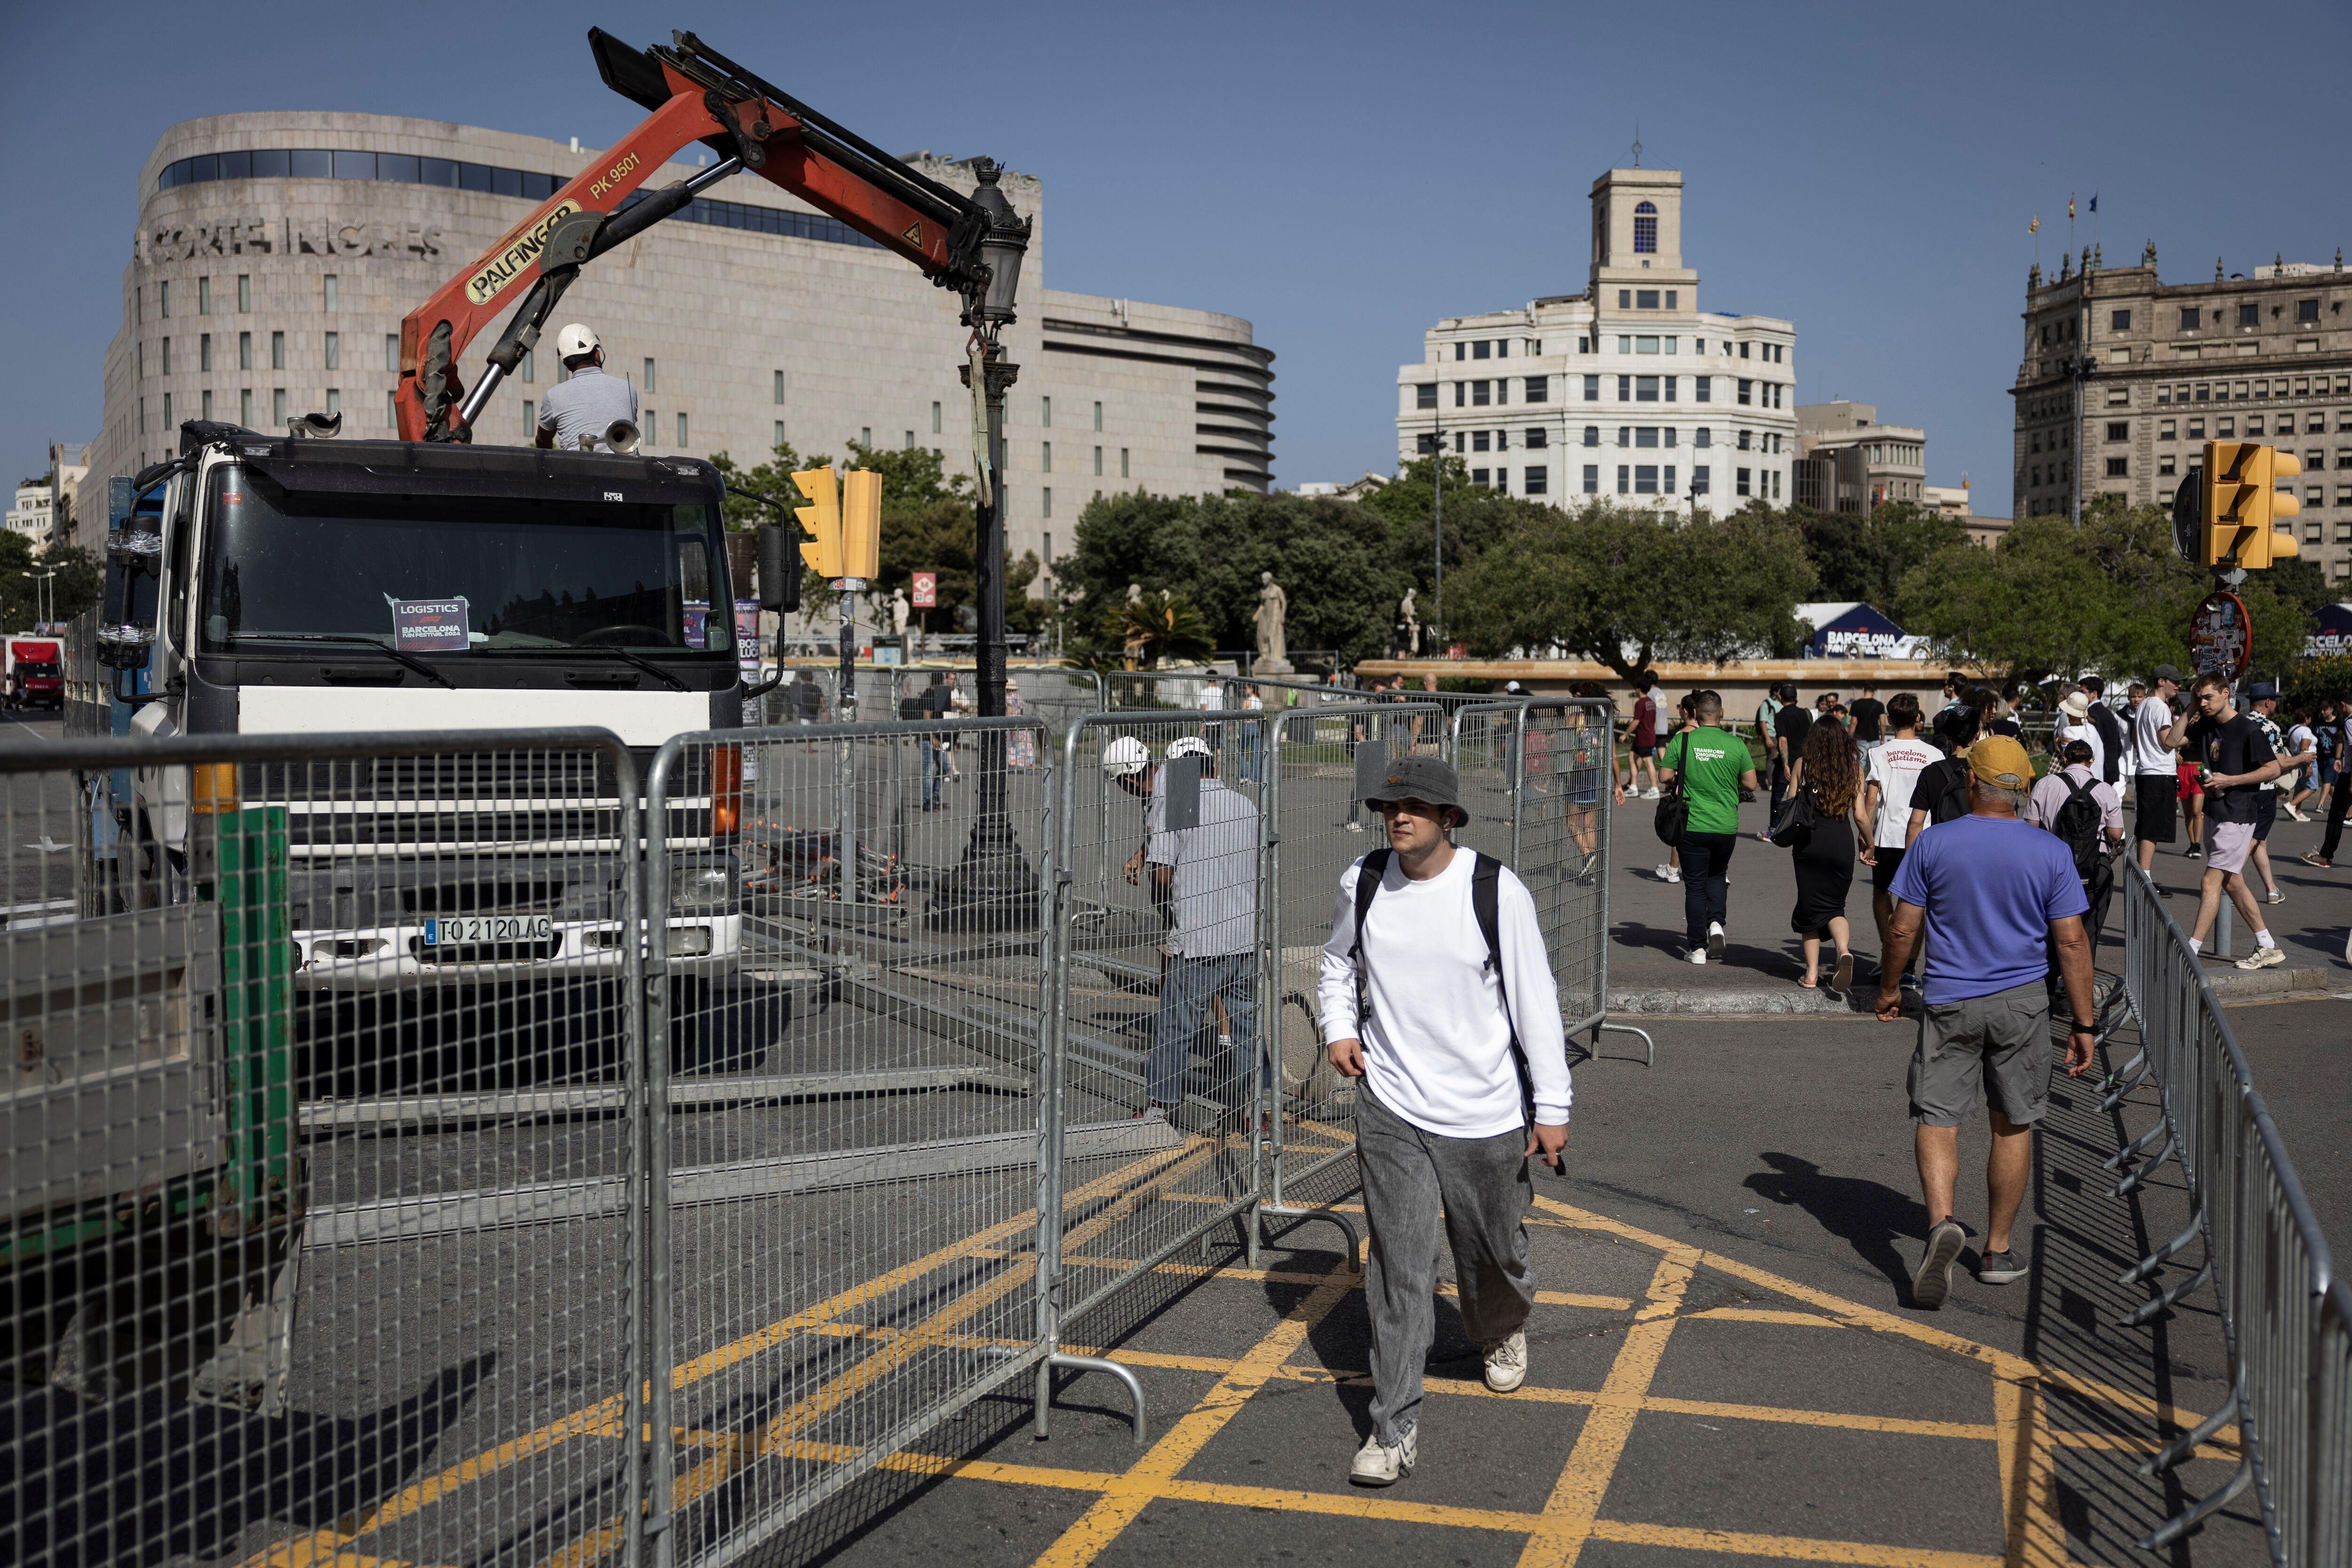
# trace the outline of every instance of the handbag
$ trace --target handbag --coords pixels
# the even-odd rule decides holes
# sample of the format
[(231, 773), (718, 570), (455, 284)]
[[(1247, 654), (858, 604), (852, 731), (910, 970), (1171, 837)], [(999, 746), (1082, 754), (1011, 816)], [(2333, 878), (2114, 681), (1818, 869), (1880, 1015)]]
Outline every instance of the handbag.
[(1684, 779), (1689, 753), (1689, 739), (1686, 731), (1683, 738), (1682, 766), (1675, 769), (1672, 784), (1660, 796), (1655, 808), (1654, 823), (1655, 833), (1662, 842), (1671, 847), (1680, 848), (1687, 831), (1688, 801), (1684, 790)]
[(1770, 842), (1782, 848), (1801, 847), (1809, 841), (1812, 831), (1821, 819), (1812, 799), (1812, 790), (1807, 785), (1790, 795), (1784, 805), (1780, 820), (1773, 826), (1769, 835)]

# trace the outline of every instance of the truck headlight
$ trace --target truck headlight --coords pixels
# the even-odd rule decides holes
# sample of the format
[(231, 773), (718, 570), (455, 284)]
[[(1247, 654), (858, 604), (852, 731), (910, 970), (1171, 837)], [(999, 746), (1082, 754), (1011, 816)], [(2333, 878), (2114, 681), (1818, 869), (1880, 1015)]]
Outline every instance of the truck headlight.
[(732, 876), (725, 864), (678, 866), (672, 869), (669, 891), (669, 906), (672, 912), (717, 910), (730, 908), (736, 900)]

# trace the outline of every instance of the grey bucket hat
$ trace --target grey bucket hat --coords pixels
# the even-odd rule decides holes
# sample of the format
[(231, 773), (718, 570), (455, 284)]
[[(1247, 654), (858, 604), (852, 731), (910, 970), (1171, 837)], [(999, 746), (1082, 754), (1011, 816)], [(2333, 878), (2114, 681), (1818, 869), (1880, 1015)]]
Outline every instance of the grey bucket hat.
[(1453, 808), (1464, 822), (1469, 818), (1459, 799), (1458, 775), (1454, 766), (1433, 757), (1402, 756), (1390, 760), (1378, 789), (1365, 796), (1366, 804), (1376, 807), (1383, 803), (1412, 798), (1434, 806)]

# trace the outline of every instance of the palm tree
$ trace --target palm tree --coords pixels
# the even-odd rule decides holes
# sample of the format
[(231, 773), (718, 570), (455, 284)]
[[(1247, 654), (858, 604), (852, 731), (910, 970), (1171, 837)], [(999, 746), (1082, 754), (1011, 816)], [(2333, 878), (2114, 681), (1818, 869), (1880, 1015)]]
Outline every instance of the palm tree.
[(1104, 642), (1120, 646), (1126, 669), (1153, 668), (1161, 662), (1192, 663), (1207, 658), (1214, 648), (1204, 616), (1185, 595), (1156, 590), (1122, 602), (1106, 610), (1099, 623), (1099, 635)]

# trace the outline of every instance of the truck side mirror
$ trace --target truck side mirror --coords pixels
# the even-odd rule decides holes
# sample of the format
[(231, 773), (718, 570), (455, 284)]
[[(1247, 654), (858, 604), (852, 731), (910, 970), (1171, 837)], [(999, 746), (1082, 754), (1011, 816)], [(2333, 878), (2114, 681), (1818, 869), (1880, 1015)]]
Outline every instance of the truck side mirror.
[(801, 608), (801, 565), (784, 528), (778, 524), (763, 524), (758, 530), (758, 594), (763, 609), (782, 613), (796, 612)]

